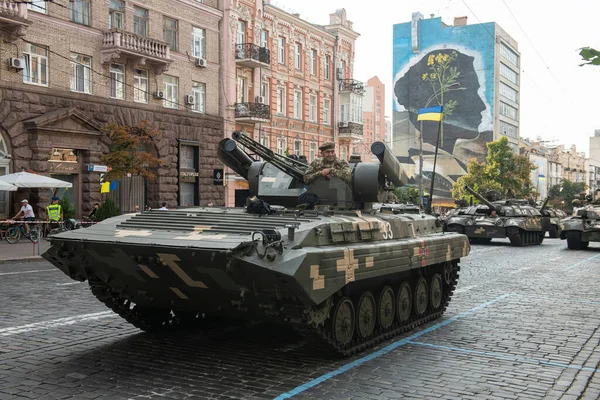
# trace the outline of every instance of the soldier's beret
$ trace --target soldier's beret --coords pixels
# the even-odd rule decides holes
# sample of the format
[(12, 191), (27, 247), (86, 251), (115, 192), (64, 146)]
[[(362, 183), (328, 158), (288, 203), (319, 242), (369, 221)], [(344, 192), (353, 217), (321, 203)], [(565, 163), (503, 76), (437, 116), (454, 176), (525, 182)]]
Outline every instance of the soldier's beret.
[(330, 149), (334, 149), (335, 148), (335, 144), (332, 142), (328, 142), (330, 141), (322, 143), (319, 147), (319, 150), (322, 151)]

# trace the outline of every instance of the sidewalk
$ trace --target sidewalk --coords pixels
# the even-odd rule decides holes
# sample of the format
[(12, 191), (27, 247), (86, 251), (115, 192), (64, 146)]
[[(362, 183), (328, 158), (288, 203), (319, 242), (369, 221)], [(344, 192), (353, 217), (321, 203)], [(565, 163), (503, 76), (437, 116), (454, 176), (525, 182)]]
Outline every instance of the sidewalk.
[(0, 264), (11, 263), (18, 263), (42, 261), (41, 255), (50, 247), (50, 242), (42, 238), (39, 243), (39, 256), (38, 253), (38, 244), (33, 244), (29, 239), (23, 238), (16, 244), (10, 244), (5, 241), (0, 241)]

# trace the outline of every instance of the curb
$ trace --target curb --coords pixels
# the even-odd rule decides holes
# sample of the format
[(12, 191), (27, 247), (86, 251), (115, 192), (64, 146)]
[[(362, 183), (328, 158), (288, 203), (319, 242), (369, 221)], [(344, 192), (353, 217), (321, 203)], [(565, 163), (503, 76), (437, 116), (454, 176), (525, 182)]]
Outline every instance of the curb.
[(5, 259), (0, 259), (0, 264), (19, 263), (26, 263), (44, 261), (44, 259), (40, 256), (30, 256), (26, 257), (19, 258)]

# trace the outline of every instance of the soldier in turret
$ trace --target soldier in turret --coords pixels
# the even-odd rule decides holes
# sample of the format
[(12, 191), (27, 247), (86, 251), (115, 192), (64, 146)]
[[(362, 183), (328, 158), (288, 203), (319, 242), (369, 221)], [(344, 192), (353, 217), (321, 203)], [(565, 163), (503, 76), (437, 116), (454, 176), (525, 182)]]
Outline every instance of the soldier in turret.
[(308, 184), (312, 183), (318, 176), (323, 176), (330, 180), (334, 175), (349, 184), (351, 183), (351, 171), (349, 165), (346, 161), (337, 158), (335, 152), (335, 146), (333, 142), (325, 142), (319, 146), (321, 157), (312, 161), (304, 176), (304, 182)]

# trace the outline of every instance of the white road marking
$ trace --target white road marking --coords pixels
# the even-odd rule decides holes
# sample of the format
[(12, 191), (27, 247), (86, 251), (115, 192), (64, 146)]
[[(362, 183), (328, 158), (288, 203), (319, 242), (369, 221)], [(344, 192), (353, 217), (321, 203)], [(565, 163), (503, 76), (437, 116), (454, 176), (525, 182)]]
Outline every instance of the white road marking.
[(39, 330), (44, 330), (67, 325), (70, 325), (87, 321), (105, 318), (111, 318), (119, 316), (111, 311), (105, 311), (91, 314), (86, 314), (70, 317), (30, 324), (0, 329), (0, 335), (1, 337)]
[(76, 281), (75, 282), (59, 283), (55, 284), (58, 286), (63, 286), (72, 285), (84, 283), (86, 282), (82, 282)]
[(56, 268), (57, 269), (46, 269), (38, 270), (24, 271), (8, 272), (4, 273), (0, 273), (0, 276), (11, 275), (23, 274), (41, 272), (48, 272), (53, 271), (51, 272), (60, 271), (60, 270)]

